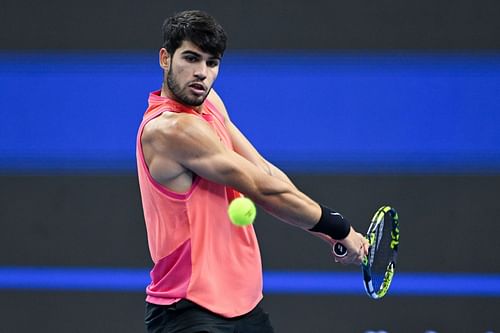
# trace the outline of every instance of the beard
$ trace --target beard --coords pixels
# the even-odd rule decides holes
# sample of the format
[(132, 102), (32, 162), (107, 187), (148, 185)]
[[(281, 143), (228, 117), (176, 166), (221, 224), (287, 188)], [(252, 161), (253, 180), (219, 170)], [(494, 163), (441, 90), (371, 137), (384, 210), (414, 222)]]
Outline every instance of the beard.
[(176, 100), (186, 105), (195, 107), (200, 106), (204, 102), (208, 95), (211, 89), (211, 87), (207, 89), (204, 95), (198, 96), (192, 96), (189, 92), (188, 83), (183, 89), (180, 85), (175, 78), (175, 74), (173, 72), (171, 64), (168, 72), (166, 75), (166, 83), (168, 88), (174, 96)]

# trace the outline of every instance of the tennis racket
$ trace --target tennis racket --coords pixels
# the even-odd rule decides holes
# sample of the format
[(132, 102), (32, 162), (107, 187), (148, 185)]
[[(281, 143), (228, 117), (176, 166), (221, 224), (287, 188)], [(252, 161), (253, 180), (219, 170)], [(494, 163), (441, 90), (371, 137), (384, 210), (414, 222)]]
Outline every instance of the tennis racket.
[[(379, 299), (383, 297), (388, 291), (394, 275), (400, 236), (400, 232), (398, 214), (395, 209), (389, 206), (383, 206), (376, 211), (373, 217), (366, 236), (370, 246), (368, 254), (362, 261), (362, 270), (365, 290), (370, 298)], [(347, 250), (341, 243), (336, 243), (333, 248), (334, 254), (339, 257), (347, 256)]]

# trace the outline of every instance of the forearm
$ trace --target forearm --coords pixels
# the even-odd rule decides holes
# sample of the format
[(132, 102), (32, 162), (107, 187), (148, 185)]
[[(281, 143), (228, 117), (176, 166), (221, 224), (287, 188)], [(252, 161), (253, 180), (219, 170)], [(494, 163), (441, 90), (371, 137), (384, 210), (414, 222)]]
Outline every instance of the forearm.
[[(254, 200), (269, 213), (281, 220), (311, 233), (326, 242), (332, 247), (338, 241), (347, 249), (347, 255), (340, 258), (336, 258), (337, 261), (346, 264), (360, 264), (363, 258), (367, 254), (369, 245), (364, 236), (356, 232), (342, 215), (324, 206), (317, 203), (295, 188), (292, 184), (279, 180), (275, 177), (269, 176), (276, 182), (281, 182), (280, 186), (274, 187), (275, 191), (263, 191), (260, 195), (256, 196)], [(277, 192), (276, 189), (282, 189)]]
[(301, 228), (330, 243), (336, 240), (344, 239), (350, 232), (351, 228), (350, 224), (340, 213), (336, 212), (325, 206), (318, 204), (296, 188), (287, 177), (285, 181), (272, 176), (264, 183), (269, 185), (269, 189), (257, 192), (265, 195), (261, 198), (257, 196), (258, 203), (267, 211), (274, 216), (288, 223)]
[(281, 182), (280, 186), (272, 190), (266, 190), (259, 192), (259, 194), (253, 198), (258, 205), (265, 209), (268, 213), (285, 222), (294, 226), (307, 230), (313, 228), (319, 220), (321, 215), (321, 209), (318, 203), (317, 203), (301, 192), (296, 189), (291, 183), (276, 179), (275, 182)]
[(258, 202), (268, 213), (294, 226), (299, 227), (319, 238), (331, 245), (337, 240), (344, 240), (350, 233), (352, 228), (347, 220), (340, 214), (331, 210), (328, 207), (318, 204), (290, 185), (289, 192), (275, 193), (267, 193), (263, 200)]
[[(267, 172), (261, 168), (255, 169), (249, 168), (244, 172), (239, 168), (231, 168), (227, 169), (226, 179), (230, 179), (235, 181), (234, 187), (251, 198), (270, 214), (285, 222), (308, 231), (317, 226), (320, 219), (324, 213), (326, 207), (320, 205), (296, 188), (289, 178), (282, 172), (271, 164), (266, 163), (266, 166), (273, 168), (276, 173)], [(239, 188), (237, 183), (251, 185), (247, 187)], [(244, 161), (243, 165), (250, 161)], [(245, 178), (247, 181), (240, 181)], [(313, 234), (317, 235), (317, 231)]]

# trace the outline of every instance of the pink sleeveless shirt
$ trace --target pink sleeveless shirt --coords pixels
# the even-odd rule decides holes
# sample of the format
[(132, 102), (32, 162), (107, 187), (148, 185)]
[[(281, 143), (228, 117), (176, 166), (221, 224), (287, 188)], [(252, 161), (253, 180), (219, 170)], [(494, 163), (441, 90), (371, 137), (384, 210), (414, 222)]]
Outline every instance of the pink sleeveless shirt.
[(173, 100), (160, 96), (158, 91), (150, 94), (149, 105), (139, 129), (137, 138), (136, 151), (139, 183), (150, 251), (154, 266), (150, 274), (152, 283), (146, 288), (147, 302), (162, 305), (171, 304), (181, 299), (188, 299), (211, 311), (226, 317), (235, 317), (246, 313), (253, 309), (262, 298), (262, 273), (260, 252), (253, 226), (239, 227), (233, 225), (228, 219), (227, 210), (230, 201), (241, 194), (230, 188), (195, 176), (191, 187), (187, 193), (175, 193), (153, 179), (143, 156), (141, 138), (144, 127), (148, 122), (165, 112), (189, 113), (199, 117), (211, 125), (221, 140), (228, 148), (232, 149), (231, 139), (225, 127), (223, 118), (213, 104), (206, 100), (201, 114)]

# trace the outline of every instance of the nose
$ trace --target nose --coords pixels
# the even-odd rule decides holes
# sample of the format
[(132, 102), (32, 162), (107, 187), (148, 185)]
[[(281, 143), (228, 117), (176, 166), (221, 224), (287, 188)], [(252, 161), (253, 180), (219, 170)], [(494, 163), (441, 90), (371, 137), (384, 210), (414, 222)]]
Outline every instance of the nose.
[(198, 80), (202, 81), (206, 79), (207, 75), (207, 66), (204, 62), (200, 62), (199, 66), (197, 66), (196, 71), (195, 69), (194, 75)]

